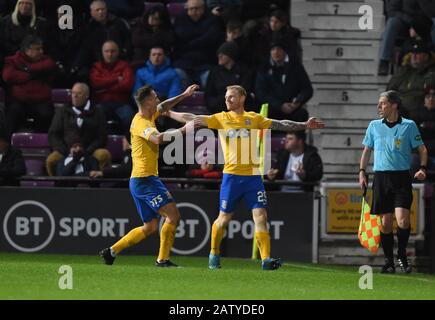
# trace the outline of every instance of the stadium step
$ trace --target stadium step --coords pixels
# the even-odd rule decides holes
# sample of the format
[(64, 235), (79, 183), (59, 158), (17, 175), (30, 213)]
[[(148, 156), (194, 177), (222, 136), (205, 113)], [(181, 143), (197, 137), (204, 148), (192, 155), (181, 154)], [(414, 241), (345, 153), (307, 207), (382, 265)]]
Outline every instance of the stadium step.
[(313, 15), (317, 14), (330, 15), (353, 15), (358, 14), (359, 8), (363, 5), (368, 5), (373, 8), (373, 12), (375, 16), (381, 16), (383, 11), (383, 3), (380, 1), (367, 0), (363, 1), (352, 0), (348, 1), (339, 0), (337, 1), (310, 1), (292, 0), (292, 13), (296, 12), (301, 15)]
[[(319, 263), (327, 264), (348, 265), (360, 266), (365, 265), (369, 265), (375, 267), (381, 267), (384, 263), (383, 251), (381, 247), (375, 255), (371, 253), (360, 245), (356, 235), (354, 240), (334, 240), (330, 239), (326, 240), (322, 240), (319, 244)], [(407, 251), (408, 257), (416, 272), (427, 272), (430, 268), (430, 258), (425, 256), (421, 256), (420, 253), (423, 242), (411, 239), (408, 246)], [(395, 247), (393, 252), (397, 252), (397, 247)], [(401, 271), (396, 269), (397, 273)]]
[[(377, 118), (377, 112), (376, 108), (379, 95), (385, 88), (389, 77), (377, 77), (377, 65), (381, 38), (385, 19), (383, 13), (384, 3), (379, 0), (360, 1), (356, 0), (340, 0), (336, 1), (320, 0), (293, 0), (291, 3), (292, 25), (301, 29), (302, 37), (303, 62), (314, 88), (314, 95), (307, 105), (310, 115), (318, 117), (325, 121), (326, 128), (318, 131), (313, 131), (312, 138), (314, 145), (318, 148), (324, 163), (325, 171), (324, 179), (341, 181), (347, 177), (355, 178), (351, 173), (358, 169), (362, 148), (361, 143), (367, 127), (370, 120)], [(359, 13), (359, 8), (363, 5), (369, 5), (373, 10), (373, 30), (361, 30), (358, 23), (363, 13)]]

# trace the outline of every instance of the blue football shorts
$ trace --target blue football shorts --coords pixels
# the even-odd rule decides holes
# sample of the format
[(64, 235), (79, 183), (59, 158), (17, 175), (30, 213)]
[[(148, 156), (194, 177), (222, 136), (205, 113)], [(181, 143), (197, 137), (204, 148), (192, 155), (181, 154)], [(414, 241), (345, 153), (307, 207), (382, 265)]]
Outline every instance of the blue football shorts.
[(174, 201), (170, 193), (165, 186), (157, 176), (147, 176), (149, 177), (131, 178), (129, 182), (129, 188), (139, 214), (144, 223), (160, 217), (158, 213), (159, 209), (165, 205)]
[(221, 186), (220, 195), (220, 211), (227, 213), (232, 213), (234, 210), (237, 203), (243, 198), (249, 210), (257, 208), (267, 208), (267, 201), (266, 194), (263, 182), (260, 175), (251, 176), (247, 176), (228, 174), (224, 174)]

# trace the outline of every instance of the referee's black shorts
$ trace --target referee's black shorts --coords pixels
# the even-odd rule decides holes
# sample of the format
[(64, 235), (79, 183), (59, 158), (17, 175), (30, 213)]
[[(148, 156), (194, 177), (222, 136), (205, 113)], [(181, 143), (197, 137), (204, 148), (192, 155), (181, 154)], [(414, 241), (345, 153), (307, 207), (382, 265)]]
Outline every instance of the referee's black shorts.
[(373, 193), (371, 210), (371, 214), (379, 214), (394, 213), (394, 208), (401, 208), (410, 209), (413, 200), (412, 189), (412, 180), (409, 169), (405, 171), (377, 171), (374, 173), (373, 188)]

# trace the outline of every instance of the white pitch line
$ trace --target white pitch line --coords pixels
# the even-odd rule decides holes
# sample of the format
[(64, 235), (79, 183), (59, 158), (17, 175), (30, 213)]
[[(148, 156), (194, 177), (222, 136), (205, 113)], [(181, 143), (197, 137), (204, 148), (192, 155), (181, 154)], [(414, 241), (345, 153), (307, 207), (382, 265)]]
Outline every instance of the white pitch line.
[[(435, 280), (423, 278), (409, 276), (403, 275), (398, 275), (390, 274), (384, 276), (388, 277), (402, 279), (417, 280), (430, 283), (435, 283)], [(317, 267), (306, 266), (288, 263), (284, 263), (284, 265), (287, 265), (293, 267), (304, 269), (317, 270), (331, 272), (340, 272), (340, 271), (327, 268)]]

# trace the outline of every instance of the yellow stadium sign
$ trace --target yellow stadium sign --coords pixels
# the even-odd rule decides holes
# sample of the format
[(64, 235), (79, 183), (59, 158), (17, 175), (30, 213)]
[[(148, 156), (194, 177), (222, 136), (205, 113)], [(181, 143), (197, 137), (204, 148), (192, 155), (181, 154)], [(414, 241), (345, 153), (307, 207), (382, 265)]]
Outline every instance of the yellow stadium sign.
[[(353, 235), (357, 234), (361, 212), (362, 192), (358, 185), (354, 184), (348, 184), (349, 186), (338, 186), (341, 184), (329, 184), (325, 183), (322, 187), (322, 194), (324, 197), (322, 212), (322, 224), (323, 226), (322, 235)], [(411, 208), (411, 235), (415, 235), (420, 234), (422, 230), (423, 209), (422, 195), (423, 189), (419, 186), (413, 188), (413, 200)], [(367, 199), (370, 206), (372, 197), (372, 190), (367, 191)], [(394, 220), (394, 229), (397, 223)]]

